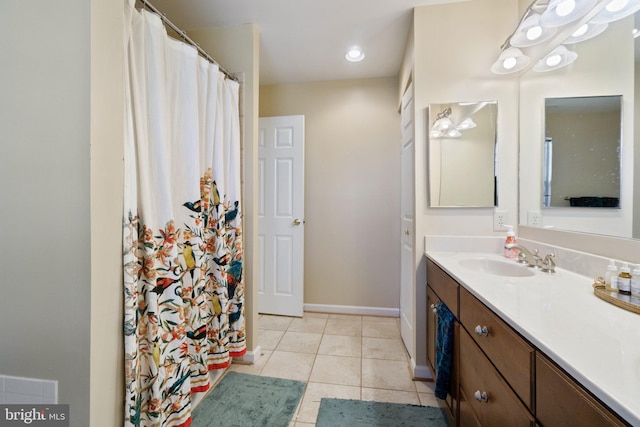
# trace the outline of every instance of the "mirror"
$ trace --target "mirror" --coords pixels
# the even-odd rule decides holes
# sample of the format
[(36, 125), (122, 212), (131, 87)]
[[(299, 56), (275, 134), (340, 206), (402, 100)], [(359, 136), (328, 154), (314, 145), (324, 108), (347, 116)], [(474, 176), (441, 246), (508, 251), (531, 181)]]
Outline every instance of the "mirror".
[[(640, 124), (634, 127), (636, 89), (635, 80), (635, 40), (633, 36), (634, 20), (633, 16), (609, 24), (605, 32), (593, 38), (570, 46), (579, 55), (574, 63), (566, 67), (548, 72), (537, 72), (530, 70), (520, 76), (519, 119), (519, 224), (560, 230), (628, 238), (640, 237), (640, 173), (636, 173), (640, 165), (640, 150), (634, 150), (634, 132), (640, 132)], [(565, 206), (543, 207), (544, 158), (546, 98), (577, 98), (614, 96), (621, 100), (619, 159), (619, 206), (615, 209), (599, 209)], [(563, 191), (560, 198), (579, 196), (609, 196), (604, 193), (583, 193), (581, 188), (578, 193)], [(555, 167), (557, 159), (550, 159), (551, 164)], [(551, 171), (553, 181), (555, 172)]]
[(620, 186), (621, 96), (547, 98), (545, 102), (542, 185), (542, 207), (590, 207), (619, 208)]
[(428, 148), (429, 178), (429, 207), (497, 207), (496, 147), (497, 109), (497, 101), (479, 101), (442, 104), (429, 104), (428, 110), (430, 126)]

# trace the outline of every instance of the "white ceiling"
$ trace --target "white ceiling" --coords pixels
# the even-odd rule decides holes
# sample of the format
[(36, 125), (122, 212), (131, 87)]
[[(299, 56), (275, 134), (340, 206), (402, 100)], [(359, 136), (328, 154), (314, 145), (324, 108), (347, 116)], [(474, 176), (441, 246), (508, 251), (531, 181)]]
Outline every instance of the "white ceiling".
[[(260, 32), (260, 84), (266, 84), (397, 76), (411, 22), (412, 9), (416, 6), (447, 2), (442, 0), (180, 0), (149, 0), (175, 24), (184, 30), (218, 26), (233, 26), (250, 23), (256, 24)], [(349, 63), (344, 58), (346, 50), (354, 44), (362, 47), (366, 56), (361, 63)], [(214, 58), (216, 52), (209, 52)]]

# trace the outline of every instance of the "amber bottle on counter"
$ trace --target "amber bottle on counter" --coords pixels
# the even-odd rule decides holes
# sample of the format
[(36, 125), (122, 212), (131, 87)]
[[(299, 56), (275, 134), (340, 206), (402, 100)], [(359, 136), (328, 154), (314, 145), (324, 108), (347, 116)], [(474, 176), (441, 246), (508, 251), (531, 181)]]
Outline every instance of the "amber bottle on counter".
[(622, 294), (629, 295), (631, 294), (631, 282), (632, 276), (630, 273), (630, 269), (627, 264), (623, 264), (620, 270), (620, 273), (618, 277), (618, 292)]

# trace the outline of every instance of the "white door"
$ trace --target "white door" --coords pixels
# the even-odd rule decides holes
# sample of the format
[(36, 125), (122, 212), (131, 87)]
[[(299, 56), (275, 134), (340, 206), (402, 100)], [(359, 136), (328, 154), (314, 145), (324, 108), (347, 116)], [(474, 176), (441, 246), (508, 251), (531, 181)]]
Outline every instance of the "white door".
[(303, 313), (304, 211), (304, 116), (265, 117), (259, 119), (259, 145), (258, 178), (259, 184), (258, 217), (259, 309), (260, 313), (296, 316), (302, 317)]
[(414, 284), (415, 280), (414, 255), (414, 144), (414, 127), (413, 88), (411, 83), (405, 92), (402, 99), (401, 114), (402, 147), (401, 160), (401, 263), (400, 308), (401, 337), (411, 357), (415, 357), (414, 350), (414, 318), (415, 296)]

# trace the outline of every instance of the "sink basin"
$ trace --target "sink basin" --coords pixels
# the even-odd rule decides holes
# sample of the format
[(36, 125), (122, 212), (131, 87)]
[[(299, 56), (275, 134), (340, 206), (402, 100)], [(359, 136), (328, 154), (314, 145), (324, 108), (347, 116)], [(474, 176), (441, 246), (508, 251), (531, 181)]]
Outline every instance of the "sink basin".
[(533, 271), (527, 267), (510, 262), (487, 258), (478, 257), (476, 258), (466, 258), (459, 261), (461, 266), (467, 269), (488, 274), (510, 277), (529, 277), (534, 275)]

